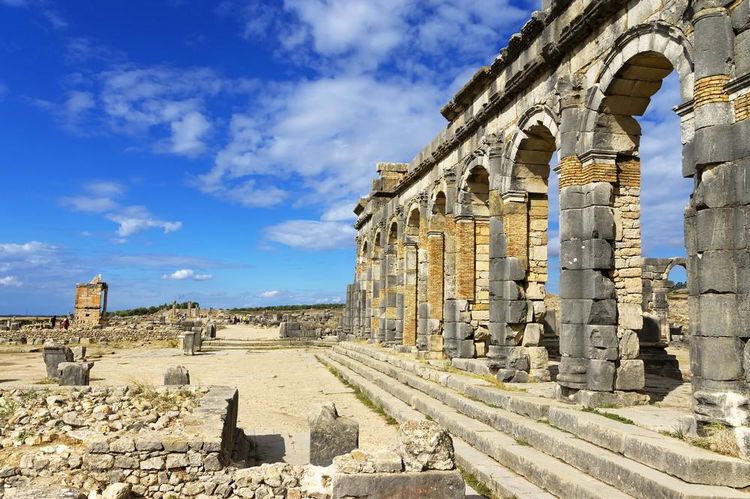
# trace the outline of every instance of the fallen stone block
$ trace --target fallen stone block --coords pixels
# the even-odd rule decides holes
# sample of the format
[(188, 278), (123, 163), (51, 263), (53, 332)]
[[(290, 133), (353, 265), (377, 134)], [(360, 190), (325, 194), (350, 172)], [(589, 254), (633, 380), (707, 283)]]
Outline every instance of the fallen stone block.
[(190, 385), (190, 378), (189, 371), (183, 366), (177, 366), (168, 368), (164, 376), (164, 385)]
[(465, 495), (465, 484), (459, 472), (455, 471), (428, 471), (422, 472), (386, 473), (335, 474), (332, 483), (332, 498), (384, 498), (388, 497), (399, 498), (463, 499)]
[(325, 403), (318, 410), (308, 416), (308, 420), (310, 428), (310, 464), (318, 466), (327, 466), (332, 463), (334, 457), (350, 452), (359, 446), (359, 424), (351, 419), (340, 417), (334, 403)]
[(63, 362), (58, 365), (58, 372), (59, 384), (62, 386), (88, 386), (90, 381), (90, 371), (94, 364), (93, 362)]
[(43, 351), (43, 357), (46, 369), (47, 378), (58, 378), (58, 367), (60, 363), (69, 362), (73, 362), (74, 358), (72, 350), (67, 346), (51, 343), (53, 344), (45, 344)]
[(428, 420), (411, 420), (402, 424), (399, 431), (399, 451), (406, 471), (445, 470), (452, 470), (454, 466), (454, 451), (452, 439), (446, 430), (436, 423)]

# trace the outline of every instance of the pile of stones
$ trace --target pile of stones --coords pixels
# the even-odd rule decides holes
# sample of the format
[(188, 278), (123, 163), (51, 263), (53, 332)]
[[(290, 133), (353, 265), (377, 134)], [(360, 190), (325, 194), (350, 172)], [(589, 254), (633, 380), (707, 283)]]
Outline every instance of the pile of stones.
[(176, 430), (185, 416), (192, 412), (207, 389), (201, 387), (163, 388), (145, 389), (135, 386), (125, 387), (78, 387), (67, 389), (62, 388), (38, 390), (28, 389), (0, 389), (0, 449), (13, 447), (32, 446), (59, 441), (65, 441), (77, 435), (83, 440), (88, 432), (103, 437), (115, 437), (121, 434), (153, 431)]

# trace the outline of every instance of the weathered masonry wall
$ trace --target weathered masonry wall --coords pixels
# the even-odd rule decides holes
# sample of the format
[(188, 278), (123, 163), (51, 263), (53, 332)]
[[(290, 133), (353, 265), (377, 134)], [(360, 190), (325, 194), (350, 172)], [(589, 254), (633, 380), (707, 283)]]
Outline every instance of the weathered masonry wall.
[(86, 325), (90, 326), (99, 325), (105, 321), (106, 315), (108, 285), (101, 280), (101, 276), (97, 276), (89, 283), (76, 285), (76, 295), (74, 309), (74, 322), (78, 325)]
[[(750, 199), (750, 0), (604, 0), (549, 2), (529, 20), (489, 66), (482, 67), (442, 110), (449, 124), (411, 163), (381, 163), (371, 192), (355, 207), (358, 251), (357, 273), (348, 304), (350, 316), (362, 318), (347, 334), (448, 357), (482, 357), (506, 379), (546, 378), (545, 348), (539, 346), (546, 312), (544, 302), (547, 273), (547, 184), (550, 173), (559, 175), (560, 237), (559, 395), (589, 402), (640, 403), (645, 382), (642, 346), (644, 297), (640, 224), (640, 127), (638, 122), (668, 73), (678, 73), (682, 100), (674, 108), (680, 119), (683, 150), (682, 175), (694, 179), (694, 190), (684, 210), (690, 305), (694, 411), (700, 422), (720, 422), (736, 428), (736, 436), (750, 445), (750, 267), (747, 235)], [(409, 220), (420, 220), (420, 237), (408, 230)], [(558, 164), (549, 163), (556, 152)]]

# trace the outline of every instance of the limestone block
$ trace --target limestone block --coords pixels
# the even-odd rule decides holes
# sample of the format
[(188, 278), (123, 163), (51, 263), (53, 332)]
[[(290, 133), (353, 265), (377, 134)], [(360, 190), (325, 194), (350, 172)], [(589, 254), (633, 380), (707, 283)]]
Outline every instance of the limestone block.
[(698, 299), (699, 308), (700, 312), (691, 317), (698, 316), (698, 331), (701, 336), (736, 336), (747, 337), (750, 333), (750, 329), (743, 326), (748, 317), (742, 315), (746, 313), (742, 306), (747, 307), (747, 295), (721, 294), (702, 294)]
[(529, 323), (531, 324), (526, 324), (523, 335), (522, 346), (530, 347), (531, 346), (538, 346), (543, 334), (543, 325), (536, 323)]
[(551, 381), (551, 375), (549, 369), (545, 368), (543, 369), (531, 369), (528, 374), (529, 375), (529, 379), (539, 383)]
[(85, 359), (87, 348), (86, 346), (79, 346), (71, 348), (73, 355), (73, 361), (77, 362), (78, 361), (82, 361)]
[(548, 353), (545, 347), (529, 347), (525, 349), (529, 360), (529, 367), (531, 371), (536, 370), (542, 369), (546, 369), (548, 365), (549, 359)]
[(617, 326), (609, 325), (585, 325), (584, 330), (590, 346), (598, 348), (617, 348), (618, 344)]
[(632, 391), (642, 390), (645, 386), (645, 374), (644, 365), (642, 360), (622, 360), (617, 368), (615, 379), (615, 390)]
[(473, 339), (465, 339), (463, 340), (457, 340), (456, 349), (456, 356), (460, 358), (474, 358), (476, 355), (476, 347)]
[(729, 293), (737, 291), (736, 274), (737, 265), (733, 251), (720, 251), (707, 251), (703, 253), (698, 265), (699, 269), (699, 293)]
[(310, 428), (310, 463), (317, 466), (327, 466), (331, 464), (335, 456), (345, 454), (357, 448), (359, 443), (359, 423), (339, 416), (334, 404), (330, 402), (324, 404), (308, 416), (308, 421)]
[(102, 493), (102, 499), (129, 499), (131, 496), (131, 483), (121, 483), (114, 483), (106, 487)]
[(619, 353), (621, 359), (637, 359), (640, 353), (640, 341), (638, 335), (635, 331), (627, 329), (622, 329), (618, 332), (620, 336), (619, 341)]
[(191, 356), (195, 354), (196, 349), (195, 340), (195, 333), (191, 332), (185, 332), (182, 337), (182, 341), (183, 353), (185, 355)]
[(643, 327), (642, 308), (640, 304), (634, 303), (617, 303), (617, 310), (619, 318), (618, 323), (620, 327), (637, 330), (641, 329)]
[(559, 347), (562, 354), (566, 356), (583, 358), (586, 354), (586, 334), (583, 324), (567, 324), (563, 323), (561, 326)]
[(474, 334), (474, 329), (470, 323), (461, 322), (456, 324), (455, 334), (455, 338), (459, 340), (465, 340), (473, 338)]
[(164, 385), (190, 385), (190, 378), (189, 371), (183, 366), (177, 366), (168, 368), (164, 375)]
[(694, 375), (704, 378), (719, 381), (727, 381), (745, 379), (743, 365), (744, 345), (741, 339), (734, 337), (706, 337), (699, 336), (691, 338), (691, 369)]
[(405, 471), (450, 470), (454, 468), (454, 452), (452, 440), (448, 432), (435, 422), (426, 420), (410, 420), (401, 425), (399, 431), (399, 444), (398, 451), (404, 464)]
[(694, 25), (696, 40), (702, 41), (696, 46), (695, 55), (695, 76), (696, 80), (709, 76), (725, 74), (729, 74), (729, 66), (733, 51), (732, 41), (734, 37), (732, 32), (731, 17), (724, 15), (718, 16), (704, 16), (697, 19)]
[(332, 496), (337, 498), (350, 497), (414, 498), (423, 497), (433, 499), (463, 499), (465, 495), (465, 485), (460, 473), (455, 471), (439, 471), (392, 473), (368, 473), (348, 474), (338, 473), (334, 474), (332, 482)]
[(59, 384), (62, 386), (88, 386), (90, 378), (90, 371), (94, 364), (93, 362), (83, 362), (79, 363), (71, 362), (63, 362), (58, 365), (58, 372)]
[(401, 457), (397, 452), (387, 450), (376, 452), (373, 456), (373, 460), (376, 473), (397, 473), (403, 471), (403, 463)]
[(58, 378), (58, 367), (61, 362), (74, 362), (74, 356), (72, 351), (69, 347), (52, 343), (53, 344), (46, 344), (43, 349), (43, 357), (48, 378)]
[(514, 347), (509, 349), (506, 364), (507, 368), (520, 371), (528, 371), (530, 367), (530, 362), (526, 347)]
[(615, 373), (615, 363), (605, 360), (589, 360), (586, 375), (586, 384), (588, 389), (595, 391), (602, 391), (609, 392), (613, 390)]

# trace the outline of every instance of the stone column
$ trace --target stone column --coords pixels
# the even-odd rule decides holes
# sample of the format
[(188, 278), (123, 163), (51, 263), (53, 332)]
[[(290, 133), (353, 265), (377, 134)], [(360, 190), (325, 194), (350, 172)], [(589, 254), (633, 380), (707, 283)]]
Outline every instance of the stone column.
[[(695, 76), (694, 99), (695, 126), (694, 149), (695, 169), (686, 168), (686, 176), (696, 173), (696, 188), (686, 212), (685, 229), (688, 254), (688, 281), (691, 329), (691, 363), (694, 413), (699, 423), (718, 422), (733, 427), (742, 456), (750, 459), (750, 327), (750, 244), (746, 238), (750, 213), (750, 122), (746, 112), (750, 83), (750, 64), (746, 1), (732, 16), (724, 7), (714, 7), (715, 3), (698, 2), (693, 16), (695, 53)], [(736, 60), (735, 78), (730, 80), (732, 65)]]
[(427, 298), (428, 324), (428, 344), (430, 352), (443, 352), (443, 339), (440, 333), (443, 320), (444, 296), (444, 253), (445, 249), (443, 232), (438, 231), (430, 231), (427, 235)]
[(403, 342), (403, 334), (405, 307), (404, 293), (403, 289), (404, 285), (404, 246), (401, 240), (401, 234), (399, 234), (399, 239), (396, 244), (395, 277), (395, 285), (392, 290), (395, 296), (395, 319), (392, 326), (393, 330), (393, 343), (400, 346)]
[(475, 297), (475, 223), (472, 217), (464, 216), (456, 217), (455, 233), (456, 249), (456, 289), (455, 298), (462, 300), (473, 301)]
[(385, 251), (380, 262), (380, 294), (379, 327), (378, 342), (385, 343), (387, 339), (387, 318), (388, 302), (390, 294), (389, 287), (389, 258), (391, 258), (387, 251)]
[(404, 262), (403, 299), (404, 308), (403, 319), (403, 339), (402, 344), (406, 346), (416, 346), (417, 342), (417, 291), (418, 269), (418, 248), (415, 242), (409, 241), (404, 244)]

